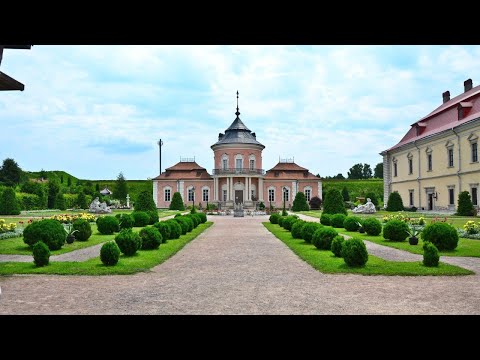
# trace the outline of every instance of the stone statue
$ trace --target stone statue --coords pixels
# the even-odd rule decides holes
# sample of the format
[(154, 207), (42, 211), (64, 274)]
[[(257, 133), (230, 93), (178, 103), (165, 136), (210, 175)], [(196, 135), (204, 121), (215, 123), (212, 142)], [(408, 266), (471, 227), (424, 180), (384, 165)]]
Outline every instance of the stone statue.
[(101, 214), (110, 213), (113, 211), (107, 206), (106, 202), (104, 202), (100, 203), (99, 199), (97, 196), (92, 202), (90, 205), (89, 210), (89, 212), (94, 213)]
[(352, 210), (353, 213), (360, 213), (371, 214), (376, 212), (375, 205), (372, 203), (370, 198), (367, 198), (367, 200), (366, 204), (357, 206), (357, 207)]

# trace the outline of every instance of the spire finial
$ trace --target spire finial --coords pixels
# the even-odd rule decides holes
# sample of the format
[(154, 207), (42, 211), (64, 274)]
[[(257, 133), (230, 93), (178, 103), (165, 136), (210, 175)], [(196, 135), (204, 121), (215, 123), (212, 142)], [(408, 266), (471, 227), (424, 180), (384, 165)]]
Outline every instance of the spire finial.
[(239, 93), (237, 89), (237, 106), (236, 110), (237, 110), (235, 114), (237, 115), (237, 117), (240, 115), (238, 103)]

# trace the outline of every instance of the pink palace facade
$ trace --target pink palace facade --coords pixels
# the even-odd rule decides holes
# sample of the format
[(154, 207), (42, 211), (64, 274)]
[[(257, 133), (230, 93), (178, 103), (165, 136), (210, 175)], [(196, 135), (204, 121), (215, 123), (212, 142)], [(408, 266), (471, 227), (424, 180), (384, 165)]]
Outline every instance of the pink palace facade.
[(200, 203), (204, 207), (209, 203), (216, 204), (223, 209), (233, 208), (235, 203), (242, 203), (244, 208), (254, 208), (258, 203), (262, 202), (268, 207), (271, 203), (273, 207), (281, 208), (285, 197), (285, 204), (288, 209), (292, 204), (297, 192), (302, 191), (308, 200), (315, 196), (322, 198), (322, 181), (306, 169), (289, 160), (280, 161), (270, 170), (264, 171), (262, 161), (262, 152), (266, 147), (256, 139), (256, 134), (250, 131), (239, 117), (240, 113), (237, 105), (236, 118), (230, 126), (226, 129), (224, 134), (220, 133), (217, 142), (210, 147), (214, 153), (214, 168), (211, 174), (192, 159), (184, 159), (169, 168), (153, 179), (153, 195), (157, 208), (168, 208), (174, 192), (180, 192), (185, 204), (190, 205), (194, 202), (197, 207)]

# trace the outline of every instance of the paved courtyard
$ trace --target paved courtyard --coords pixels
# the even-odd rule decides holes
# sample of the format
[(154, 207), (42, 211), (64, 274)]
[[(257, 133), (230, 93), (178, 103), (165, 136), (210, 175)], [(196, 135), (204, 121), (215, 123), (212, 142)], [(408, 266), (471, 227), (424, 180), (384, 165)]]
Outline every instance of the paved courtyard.
[[(172, 258), (148, 272), (127, 276), (78, 276), (34, 275), (1, 277), (0, 314), (480, 314), (480, 278), (479, 274), (457, 277), (422, 277), (335, 275), (322, 274), (297, 257), (294, 253), (265, 229), (260, 222), (268, 220), (266, 216), (239, 218), (209, 216), (215, 224), (190, 243)], [(480, 269), (478, 259), (471, 259), (468, 269)]]

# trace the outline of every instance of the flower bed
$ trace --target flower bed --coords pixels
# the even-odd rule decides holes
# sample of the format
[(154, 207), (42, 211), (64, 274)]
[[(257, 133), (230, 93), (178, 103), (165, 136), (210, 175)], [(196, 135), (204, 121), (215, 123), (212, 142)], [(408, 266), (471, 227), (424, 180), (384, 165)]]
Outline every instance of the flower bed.
[(385, 223), (392, 220), (399, 220), (407, 223), (413, 225), (425, 225), (425, 218), (423, 217), (415, 217), (407, 216), (406, 214), (402, 213), (399, 213), (395, 214), (391, 214), (383, 216), (383, 222)]
[(95, 215), (86, 213), (82, 213), (78, 214), (73, 214), (75, 215), (69, 214), (55, 215), (51, 217), (50, 218), (58, 221), (62, 223), (72, 223), (77, 219), (82, 219), (86, 220), (90, 222), (95, 222), (97, 217)]

